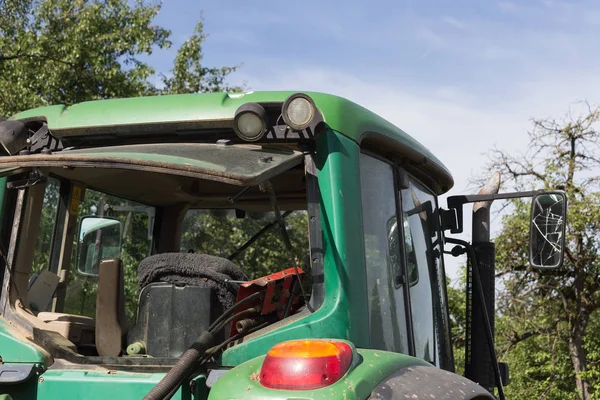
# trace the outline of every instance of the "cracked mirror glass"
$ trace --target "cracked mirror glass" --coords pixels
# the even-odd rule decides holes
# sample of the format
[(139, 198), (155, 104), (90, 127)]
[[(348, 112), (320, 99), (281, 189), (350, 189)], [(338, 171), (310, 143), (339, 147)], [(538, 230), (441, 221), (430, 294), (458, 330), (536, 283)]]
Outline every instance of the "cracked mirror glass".
[(561, 266), (563, 261), (564, 255), (566, 216), (566, 199), (564, 193), (542, 193), (534, 197), (532, 201), (530, 229), (530, 263), (535, 268), (557, 268)]

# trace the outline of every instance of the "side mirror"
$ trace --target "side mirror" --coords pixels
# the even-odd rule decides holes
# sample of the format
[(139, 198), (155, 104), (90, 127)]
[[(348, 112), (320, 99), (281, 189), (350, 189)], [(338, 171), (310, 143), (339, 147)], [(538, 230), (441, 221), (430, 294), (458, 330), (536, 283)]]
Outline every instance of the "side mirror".
[(100, 260), (107, 258), (120, 258), (121, 252), (122, 225), (120, 220), (113, 218), (105, 217), (87, 216), (82, 218), (80, 226), (78, 243), (77, 258), (77, 269), (79, 273), (91, 276), (97, 276)]
[(530, 217), (530, 242), (529, 259), (532, 267), (542, 269), (553, 269), (558, 268), (562, 265), (564, 257), (566, 221), (566, 206), (567, 200), (564, 192), (547, 192), (538, 194), (533, 197)]
[[(404, 264), (405, 260), (401, 259), (402, 255), (400, 247), (400, 238), (401, 232), (398, 231), (398, 225), (396, 217), (392, 217), (387, 223), (388, 235), (388, 243), (391, 263), (395, 266), (400, 266)], [(409, 287), (411, 287), (417, 284), (419, 280), (419, 276), (416, 261), (416, 256), (413, 248), (412, 239), (409, 237), (405, 237), (405, 243), (404, 243), (408, 273)], [(408, 226), (408, 220), (404, 218), (404, 229), (405, 235), (409, 235), (410, 230)], [(404, 280), (403, 276), (395, 276), (394, 278), (396, 284), (402, 284)]]

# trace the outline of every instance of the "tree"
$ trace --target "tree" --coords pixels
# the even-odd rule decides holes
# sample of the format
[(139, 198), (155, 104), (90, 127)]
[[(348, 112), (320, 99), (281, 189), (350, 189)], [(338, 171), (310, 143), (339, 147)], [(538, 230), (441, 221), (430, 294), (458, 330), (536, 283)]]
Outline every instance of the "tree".
[[(521, 382), (531, 390), (532, 382), (545, 380), (547, 384), (543, 392), (545, 398), (568, 398), (569, 391), (578, 393), (580, 399), (587, 400), (592, 398), (598, 378), (590, 363), (597, 363), (597, 351), (600, 341), (597, 330), (591, 331), (592, 326), (597, 329), (598, 310), (600, 306), (600, 175), (598, 175), (600, 134), (596, 129), (600, 114), (600, 109), (592, 109), (588, 106), (583, 115), (578, 117), (568, 116), (564, 121), (548, 120), (534, 120), (534, 128), (529, 135), (530, 142), (527, 153), (514, 156), (497, 149), (492, 152), (490, 168), (498, 169), (517, 190), (545, 189), (565, 191), (568, 199), (568, 225), (566, 235), (566, 255), (563, 267), (559, 271), (537, 272), (528, 267), (528, 244), (524, 233), (528, 230), (528, 205), (521, 201), (512, 201), (513, 210), (503, 218), (501, 234), (496, 238), (496, 265), (504, 287), (498, 300), (499, 313), (498, 344), (504, 358), (520, 356), (516, 361), (528, 369), (523, 374), (531, 374), (528, 383)], [(565, 358), (571, 362), (564, 364)]]
[(163, 94), (234, 90), (225, 83), (226, 77), (238, 67), (208, 68), (202, 65), (202, 47), (205, 37), (201, 18), (190, 38), (179, 49), (173, 64), (173, 76), (151, 80), (156, 70), (141, 60), (141, 56), (148, 55), (155, 49), (171, 47), (169, 30), (151, 23), (161, 7), (138, 0), (132, 5), (126, 0), (0, 0), (0, 115), (6, 117), (24, 109), (53, 104), (72, 104), (89, 100)]
[(464, 375), (466, 328), (466, 291), (465, 293), (466, 282), (465, 267), (463, 266), (460, 271), (460, 275), (456, 286), (452, 284), (451, 280), (447, 277), (447, 291), (449, 314), (452, 339), (453, 352), (455, 360), (455, 369), (458, 374)]

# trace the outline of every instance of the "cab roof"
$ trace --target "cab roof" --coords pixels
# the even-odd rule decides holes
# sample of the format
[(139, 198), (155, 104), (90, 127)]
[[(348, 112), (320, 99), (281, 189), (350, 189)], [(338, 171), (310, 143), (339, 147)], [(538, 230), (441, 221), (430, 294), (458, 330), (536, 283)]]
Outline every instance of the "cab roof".
[[(206, 93), (156, 96), (89, 101), (70, 106), (56, 105), (31, 109), (14, 115), (10, 119), (41, 119), (46, 121), (49, 129), (57, 137), (67, 137), (92, 135), (112, 131), (123, 131), (129, 128), (143, 126), (169, 131), (169, 126), (186, 127), (231, 127), (235, 112), (239, 106), (247, 102), (268, 103), (283, 103), (287, 97), (298, 92), (284, 91), (263, 91), (242, 93)], [(445, 192), (453, 186), (453, 178), (448, 170), (437, 157), (415, 139), (383, 118), (351, 101), (337, 96), (316, 92), (303, 92), (311, 97), (321, 112), (328, 127), (344, 135), (359, 144), (364, 141), (371, 141), (376, 148), (378, 144), (388, 152), (407, 153), (413, 161), (423, 166), (439, 185), (438, 192)]]

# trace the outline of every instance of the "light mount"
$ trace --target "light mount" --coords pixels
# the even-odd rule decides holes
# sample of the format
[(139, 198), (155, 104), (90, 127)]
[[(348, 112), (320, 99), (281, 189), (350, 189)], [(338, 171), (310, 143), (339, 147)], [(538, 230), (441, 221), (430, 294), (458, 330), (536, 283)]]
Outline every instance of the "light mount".
[[(7, 120), (0, 118), (0, 144), (9, 155), (16, 155), (22, 152), (28, 153), (38, 142), (45, 138), (48, 138), (50, 133), (46, 122), (37, 123), (37, 121)], [(31, 125), (37, 125), (34, 127)]]

